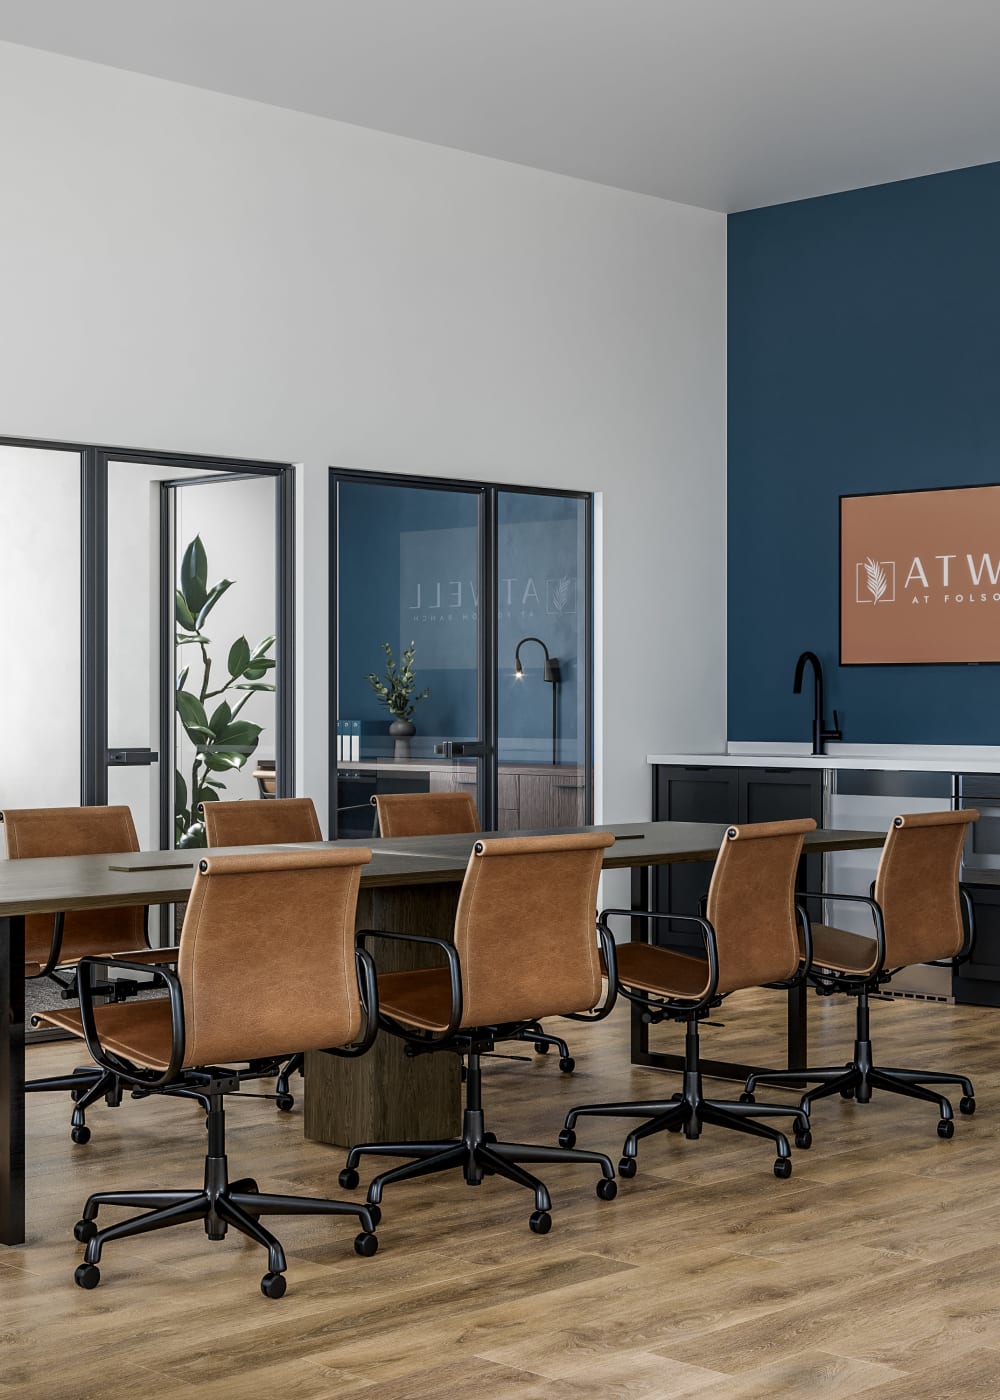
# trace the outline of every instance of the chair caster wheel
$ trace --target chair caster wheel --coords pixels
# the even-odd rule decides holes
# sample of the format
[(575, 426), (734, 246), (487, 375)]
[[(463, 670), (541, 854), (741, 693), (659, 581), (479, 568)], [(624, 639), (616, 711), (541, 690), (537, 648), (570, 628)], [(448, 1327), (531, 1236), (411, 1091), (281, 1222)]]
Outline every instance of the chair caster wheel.
[(597, 1184), (596, 1189), (596, 1193), (599, 1199), (606, 1201), (612, 1200), (616, 1198), (618, 1192), (617, 1183), (614, 1179), (602, 1178)]
[(943, 1119), (942, 1117), (937, 1126), (937, 1132), (939, 1137), (943, 1139), (951, 1139), (954, 1135), (954, 1121), (950, 1119)]
[(963, 1115), (970, 1116), (974, 1114), (976, 1110), (976, 1102), (974, 1096), (963, 1096), (960, 1101), (959, 1106), (960, 1111)]
[(574, 1148), (577, 1140), (575, 1131), (571, 1128), (563, 1128), (558, 1135), (558, 1144), (560, 1148), (570, 1150)]
[(283, 1274), (271, 1271), (262, 1276), (260, 1286), (263, 1296), (272, 1299), (281, 1298), (286, 1293), (287, 1283)]
[(486, 1132), (483, 1136), (483, 1142), (487, 1144), (496, 1143), (498, 1139), (496, 1134), (492, 1132)]
[(88, 1264), (82, 1264), (74, 1271), (74, 1280), (77, 1286), (88, 1290), (96, 1288), (100, 1281), (100, 1270), (96, 1265)]
[(742, 1092), (739, 1098), (739, 1102), (742, 1104), (752, 1104), (756, 1102), (755, 1095), (751, 1092)]
[(282, 1112), (287, 1113), (293, 1110), (295, 1099), (291, 1094), (280, 1094), (276, 1096), (276, 1106)]
[(842, 1088), (840, 1091), (840, 1096), (843, 1100), (848, 1101), (854, 1099), (855, 1095), (854, 1089), (850, 1088)]
[(806, 1150), (810, 1148), (812, 1144), (812, 1135), (810, 1129), (803, 1132), (796, 1132), (794, 1136), (795, 1147), (801, 1150)]
[(339, 1173), (338, 1182), (341, 1188), (347, 1190), (353, 1190), (359, 1185), (359, 1174), (357, 1170), (353, 1168), (345, 1168)]
[(70, 1093), (71, 1100), (75, 1103), (80, 1101), (84, 1096), (86, 1090), (82, 1089), (72, 1089)]
[(535, 1053), (539, 1055), (546, 1055), (549, 1053), (551, 1046), (546, 1042), (542, 1042), (540, 1043), (535, 1043), (534, 1046)]
[(562, 1073), (569, 1074), (575, 1070), (575, 1060), (572, 1056), (560, 1057), (559, 1064), (559, 1068)]
[(623, 1156), (620, 1160), (618, 1166), (618, 1172), (619, 1176), (625, 1179), (630, 1179), (635, 1177), (637, 1170), (637, 1163), (634, 1157)]
[(95, 1221), (86, 1219), (81, 1219), (75, 1224), (73, 1233), (77, 1242), (85, 1244), (89, 1242), (98, 1232), (98, 1228)]
[(371, 1257), (375, 1255), (378, 1249), (378, 1238), (372, 1233), (363, 1231), (356, 1236), (354, 1243), (354, 1249), (356, 1254), (363, 1257)]
[(91, 1140), (91, 1129), (85, 1125), (72, 1127), (71, 1132), (71, 1138), (74, 1144), (79, 1145), (85, 1145)]
[(546, 1211), (542, 1210), (535, 1210), (529, 1218), (529, 1227), (533, 1233), (543, 1235), (549, 1233), (552, 1223), (550, 1214)]
[(376, 1205), (369, 1205), (367, 1208), (371, 1217), (373, 1229), (377, 1228), (381, 1221), (382, 1217), (382, 1212), (380, 1206)]
[(792, 1161), (788, 1158), (777, 1158), (774, 1163), (773, 1171), (775, 1176), (779, 1179), (788, 1179), (792, 1174)]
[(230, 1182), (229, 1187), (230, 1192), (245, 1194), (260, 1194), (260, 1189), (257, 1180), (249, 1177)]

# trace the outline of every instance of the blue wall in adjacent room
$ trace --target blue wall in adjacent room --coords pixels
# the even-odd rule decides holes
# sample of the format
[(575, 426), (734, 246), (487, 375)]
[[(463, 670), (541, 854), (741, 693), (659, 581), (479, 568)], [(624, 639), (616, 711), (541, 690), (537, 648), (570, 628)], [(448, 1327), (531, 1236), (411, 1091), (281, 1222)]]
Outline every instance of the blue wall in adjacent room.
[(804, 648), (819, 653), (827, 677), (827, 719), (836, 705), (846, 742), (1000, 743), (1000, 666), (838, 667), (838, 497), (843, 494), (1000, 482), (1000, 163), (990, 165), (733, 215), (728, 222), (729, 303), (728, 646), (729, 738), (737, 740), (807, 740), (812, 699), (791, 694), (794, 662)]

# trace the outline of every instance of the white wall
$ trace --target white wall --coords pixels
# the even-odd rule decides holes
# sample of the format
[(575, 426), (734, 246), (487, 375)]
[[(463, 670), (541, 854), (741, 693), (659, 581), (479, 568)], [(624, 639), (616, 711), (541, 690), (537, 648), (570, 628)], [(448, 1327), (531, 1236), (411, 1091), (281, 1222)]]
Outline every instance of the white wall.
[(0, 432), (299, 461), (300, 786), (325, 804), (327, 744), (326, 465), (331, 464), (600, 491), (599, 782), (604, 820), (628, 819), (649, 812), (648, 751), (712, 748), (725, 738), (724, 216), (0, 43), (0, 306)]

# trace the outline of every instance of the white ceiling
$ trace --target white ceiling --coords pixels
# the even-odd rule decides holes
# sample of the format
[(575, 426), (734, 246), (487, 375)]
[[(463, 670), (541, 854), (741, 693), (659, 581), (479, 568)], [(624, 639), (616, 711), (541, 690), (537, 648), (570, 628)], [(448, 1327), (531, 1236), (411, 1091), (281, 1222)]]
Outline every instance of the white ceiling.
[(732, 211), (1000, 159), (1000, 2), (988, 0), (0, 0), (0, 38), (171, 80), (709, 208)]

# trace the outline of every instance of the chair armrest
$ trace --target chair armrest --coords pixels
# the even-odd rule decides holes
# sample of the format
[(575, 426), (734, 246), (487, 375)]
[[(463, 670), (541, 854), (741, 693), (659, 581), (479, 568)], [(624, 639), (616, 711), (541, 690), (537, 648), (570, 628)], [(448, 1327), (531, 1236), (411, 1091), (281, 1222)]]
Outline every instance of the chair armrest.
[[(144, 1087), (155, 1088), (162, 1087), (176, 1079), (183, 1063), (185, 1047), (185, 1036), (182, 989), (177, 975), (161, 965), (140, 963), (122, 959), (86, 957), (78, 962), (77, 973), (79, 1004), (82, 1027), (89, 1052), (94, 1060), (103, 1067)], [(90, 972), (99, 970), (103, 975), (112, 968), (153, 977), (155, 983), (164, 984), (169, 992), (171, 1019), (171, 1050), (167, 1068), (161, 1072), (138, 1066), (106, 1049), (100, 1042), (94, 1011), (94, 991), (90, 984)]]
[[(422, 1043), (435, 1044), (444, 1042), (453, 1038), (460, 1028), (463, 1014), (463, 1003), (460, 962), (454, 946), (445, 940), (422, 935), (404, 934), (381, 930), (364, 929), (357, 931), (356, 940), (358, 947), (364, 948), (367, 941), (373, 939), (436, 948), (444, 954), (449, 969), (451, 1001), (451, 1013), (447, 1029), (438, 1035), (428, 1034), (420, 1037)], [(406, 1028), (379, 1012), (379, 1023), (392, 1032), (406, 1038), (413, 1038), (416, 1028)]]
[(360, 1039), (350, 1047), (333, 1047), (326, 1049), (324, 1053), (350, 1058), (360, 1057), (372, 1047), (378, 1029), (379, 1021), (377, 974), (373, 958), (364, 948), (356, 947), (356, 969), (360, 996), (364, 1012), (364, 1020)]
[(65, 912), (58, 912), (53, 915), (53, 926), (48, 956), (38, 976), (49, 976), (59, 964), (62, 948), (65, 917)]
[(877, 976), (884, 968), (886, 956), (884, 917), (880, 906), (874, 898), (866, 896), (821, 892), (798, 891), (798, 900), (829, 900), (835, 902), (864, 904), (871, 909), (875, 928), (875, 939), (877, 947), (877, 961), (869, 976)]
[(563, 1018), (581, 1021), (598, 1021), (609, 1015), (617, 1000), (619, 985), (615, 944), (614, 939), (608, 927), (598, 920), (597, 933), (604, 965), (607, 991), (601, 1005), (589, 1012), (565, 1013)]
[[(618, 916), (628, 918), (692, 923), (698, 926), (704, 936), (709, 975), (708, 986), (705, 993), (693, 1005), (694, 1010), (710, 1004), (716, 998), (719, 976), (717, 939), (714, 928), (708, 919), (700, 916), (661, 913), (656, 911), (639, 911), (632, 909), (610, 908), (600, 912), (598, 926), (607, 928), (607, 919)], [(647, 1006), (652, 1005), (647, 994), (640, 994), (630, 990), (622, 983), (618, 983), (622, 994), (634, 1004)]]

